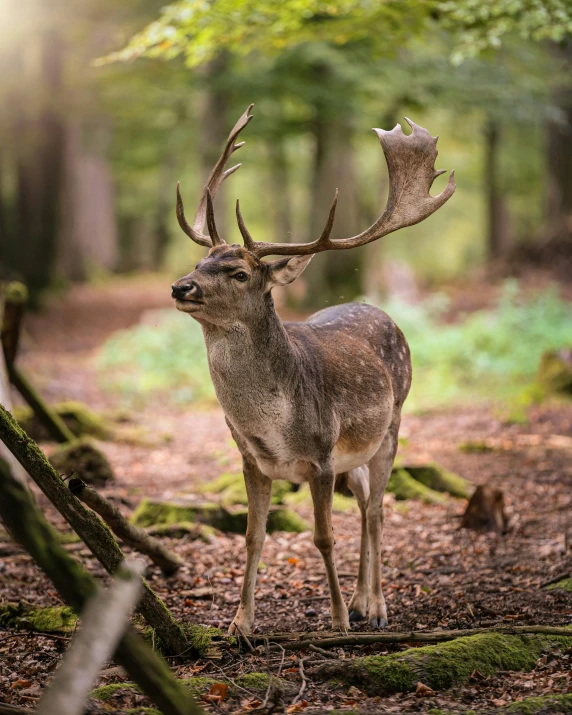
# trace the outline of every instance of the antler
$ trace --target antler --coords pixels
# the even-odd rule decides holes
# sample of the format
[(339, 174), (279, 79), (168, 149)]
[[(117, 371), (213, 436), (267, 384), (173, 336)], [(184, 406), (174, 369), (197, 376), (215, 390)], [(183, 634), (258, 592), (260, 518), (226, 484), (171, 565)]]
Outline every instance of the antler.
[[(192, 227), (187, 221), (185, 217), (179, 182), (177, 184), (177, 194), (176, 213), (179, 225), (186, 234), (194, 241), (200, 245), (210, 248), (214, 245), (220, 245), (225, 242), (217, 235), (214, 219), (214, 213), (212, 209), (212, 201), (224, 180), (241, 167), (241, 163), (225, 170), (225, 166), (233, 152), (243, 146), (245, 142), (235, 143), (239, 134), (247, 125), (252, 118), (251, 111), (254, 105), (252, 103), (241, 116), (230, 133), (221, 156), (215, 165), (204, 187)], [(205, 222), (206, 218), (210, 236), (202, 233)]]
[(387, 161), (390, 185), (387, 204), (382, 214), (374, 224), (358, 235), (342, 239), (330, 239), (338, 197), (337, 189), (326, 225), (320, 237), (311, 243), (303, 244), (254, 242), (246, 228), (237, 203), (237, 219), (247, 248), (259, 258), (270, 255), (306, 255), (328, 250), (349, 249), (367, 244), (401, 228), (419, 223), (437, 210), (451, 197), (455, 190), (454, 175), (452, 170), (447, 187), (435, 198), (428, 193), (435, 178), (445, 172), (435, 170), (434, 163), (438, 153), (436, 147), (438, 137), (432, 137), (428, 131), (405, 118), (412, 129), (412, 135), (406, 136), (398, 123), (392, 131), (374, 129), (378, 136)]

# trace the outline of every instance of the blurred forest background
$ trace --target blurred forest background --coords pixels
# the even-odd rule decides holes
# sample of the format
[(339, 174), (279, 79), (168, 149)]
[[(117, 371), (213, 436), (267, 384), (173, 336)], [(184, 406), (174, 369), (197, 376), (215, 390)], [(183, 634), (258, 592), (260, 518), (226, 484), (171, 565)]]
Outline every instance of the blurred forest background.
[[(466, 282), (481, 266), (501, 266), (496, 274), (509, 275), (522, 263), (553, 267), (555, 278), (569, 278), (572, 267), (572, 21), (566, 0), (391, 2), (291, 0), (277, 4), (262, 0), (179, 0), (166, 7), (158, 0), (60, 2), (56, 0), (0, 1), (0, 278), (24, 280), (38, 304), (46, 294), (78, 282), (111, 280), (113, 276), (158, 272), (165, 276), (165, 294), (172, 280), (187, 272), (202, 252), (177, 227), (174, 209), (177, 179), (190, 214), (232, 124), (251, 101), (256, 105), (238, 161), (245, 162), (216, 198), (218, 228), (230, 243), (239, 239), (232, 208), (237, 197), (256, 240), (311, 240), (320, 232), (337, 186), (341, 195), (333, 237), (352, 235), (371, 224), (380, 213), (387, 195), (387, 175), (382, 152), (370, 127), (391, 128), (406, 115), (440, 136), (437, 168), (455, 169), (458, 189), (452, 202), (428, 221), (356, 251), (320, 255), (286, 298), (299, 315), (328, 304), (365, 297), (386, 307), (404, 327), (419, 362), (439, 351), (440, 365), (421, 389), (440, 400), (463, 381), (473, 390), (485, 373), (506, 387), (506, 377), (532, 377), (542, 349), (562, 346), (572, 327), (568, 305), (556, 287), (524, 298), (517, 284), (507, 284), (499, 301), (485, 312), (450, 325), (444, 296), (426, 296), (446, 281)], [(183, 316), (172, 314), (116, 337), (103, 347), (100, 363), (112, 388), (133, 395), (156, 389), (177, 389), (177, 399), (211, 397), (200, 330)], [(444, 188), (446, 176), (435, 181), (434, 193)], [(180, 347), (183, 328), (190, 335), (185, 349)]]

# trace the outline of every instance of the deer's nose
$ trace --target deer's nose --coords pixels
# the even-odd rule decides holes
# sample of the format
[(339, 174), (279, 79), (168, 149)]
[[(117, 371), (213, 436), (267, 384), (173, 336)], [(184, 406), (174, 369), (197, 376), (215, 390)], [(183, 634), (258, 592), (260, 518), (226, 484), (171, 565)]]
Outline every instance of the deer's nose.
[(192, 279), (181, 284), (175, 282), (172, 286), (172, 297), (176, 299), (181, 299), (187, 296), (196, 299), (200, 299), (202, 296), (202, 291), (199, 285)]

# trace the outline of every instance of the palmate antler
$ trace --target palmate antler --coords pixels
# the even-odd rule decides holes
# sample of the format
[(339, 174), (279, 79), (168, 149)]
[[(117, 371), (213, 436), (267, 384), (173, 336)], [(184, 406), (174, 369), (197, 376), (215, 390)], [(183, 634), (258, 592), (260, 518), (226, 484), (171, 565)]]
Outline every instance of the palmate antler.
[[(438, 196), (432, 197), (429, 192), (435, 178), (445, 172), (435, 170), (434, 163), (438, 154), (436, 147), (438, 137), (432, 137), (428, 131), (405, 118), (412, 130), (411, 136), (405, 135), (399, 123), (390, 131), (375, 128), (386, 158), (389, 175), (389, 194), (386, 206), (382, 214), (372, 226), (356, 236), (331, 240), (330, 235), (333, 227), (338, 196), (336, 192), (325, 227), (319, 238), (312, 242), (303, 244), (255, 242), (246, 226), (237, 200), (236, 209), (237, 222), (246, 248), (259, 258), (271, 255), (306, 255), (328, 250), (349, 249), (367, 244), (401, 228), (419, 223), (437, 210), (451, 197), (455, 190), (454, 175), (452, 170), (447, 186)], [(252, 118), (250, 106), (238, 121), (230, 135), (222, 155), (212, 172), (203, 192), (193, 227), (189, 226), (185, 219), (179, 190), (177, 187), (177, 216), (182, 229), (197, 243), (209, 247), (225, 243), (216, 232), (212, 199), (223, 180), (239, 168), (240, 164), (225, 171), (224, 166), (233, 151), (241, 147), (244, 143), (234, 144), (236, 137)], [(205, 218), (205, 208), (211, 238), (201, 233)]]
[[(252, 118), (251, 111), (254, 105), (252, 103), (241, 116), (230, 133), (224, 148), (223, 152), (214, 167), (203, 190), (199, 204), (195, 214), (193, 225), (189, 225), (185, 217), (183, 203), (180, 192), (179, 182), (177, 185), (177, 196), (176, 213), (179, 225), (186, 234), (194, 241), (200, 245), (210, 248), (225, 243), (218, 235), (215, 224), (212, 201), (218, 190), (225, 179), (240, 168), (240, 163), (230, 168), (225, 170), (225, 166), (233, 152), (242, 147), (245, 142), (235, 143), (239, 134), (247, 125)], [(202, 234), (206, 218), (209, 235)]]

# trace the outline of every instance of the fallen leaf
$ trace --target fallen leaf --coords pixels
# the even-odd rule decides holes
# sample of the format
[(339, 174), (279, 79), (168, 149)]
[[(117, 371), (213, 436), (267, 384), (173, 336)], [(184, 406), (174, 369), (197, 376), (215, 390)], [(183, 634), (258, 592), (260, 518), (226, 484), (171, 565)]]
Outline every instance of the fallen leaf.
[(31, 686), (32, 685), (31, 681), (23, 680), (24, 679), (19, 679), (15, 681), (14, 681), (10, 687), (10, 689), (18, 689), (27, 688)]
[(292, 705), (287, 708), (286, 711), (288, 713), (293, 713), (300, 712), (307, 708), (309, 704), (307, 700), (303, 700), (300, 702)]
[(209, 691), (208, 695), (218, 697), (222, 700), (226, 699), (228, 692), (228, 685), (223, 683), (214, 683), (211, 687)]

